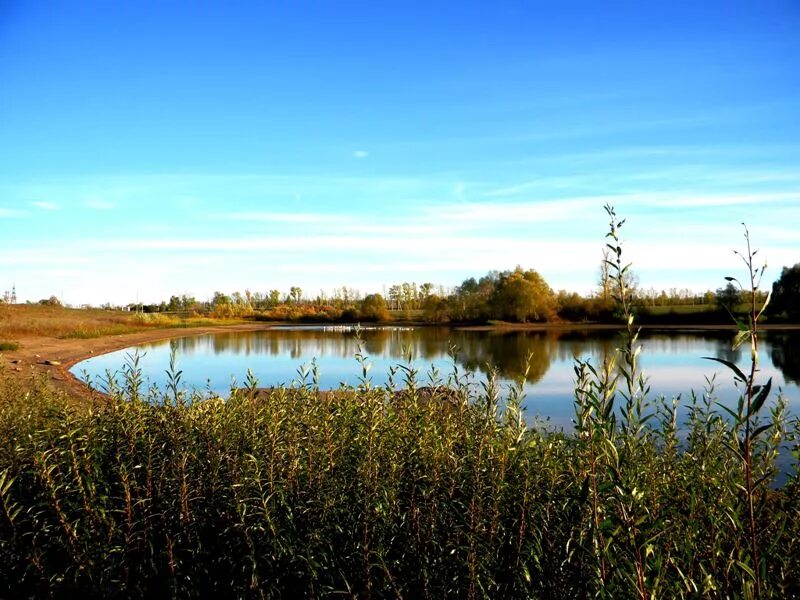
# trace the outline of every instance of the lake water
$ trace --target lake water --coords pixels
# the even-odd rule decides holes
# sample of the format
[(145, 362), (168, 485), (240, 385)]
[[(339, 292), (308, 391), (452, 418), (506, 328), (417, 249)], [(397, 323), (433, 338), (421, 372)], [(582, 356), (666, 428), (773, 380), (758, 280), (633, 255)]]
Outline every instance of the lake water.
[[(571, 427), (575, 359), (592, 359), (597, 366), (619, 346), (619, 334), (611, 331), (473, 331), (444, 328), (373, 327), (360, 330), (363, 350), (371, 367), (368, 374), (373, 385), (386, 385), (390, 368), (406, 362), (409, 352), (422, 386), (429, 383), (433, 367), (444, 382), (453, 370), (452, 348), (456, 347), (455, 364), (461, 374), (472, 371), (477, 386), (492, 367), (505, 385), (523, 373), (527, 356), (531, 356), (525, 388), (527, 415), (547, 417), (556, 427)], [(71, 371), (82, 380), (87, 375), (96, 382), (121, 369), (128, 355), (137, 350), (144, 379), (164, 389), (170, 354), (174, 347), (185, 386), (226, 396), (232, 385), (242, 385), (250, 368), (262, 387), (289, 385), (298, 380), (303, 366), (316, 359), (319, 385), (324, 389), (335, 389), (342, 383), (358, 385), (362, 370), (355, 358), (360, 345), (353, 327), (277, 327), (255, 332), (231, 332), (192, 336), (143, 345), (89, 359), (77, 364)], [(720, 398), (733, 403), (737, 395), (729, 372), (724, 366), (701, 357), (719, 357), (749, 367), (749, 346), (735, 352), (731, 350), (732, 331), (658, 331), (644, 330), (639, 338), (643, 347), (640, 363), (648, 378), (653, 396), (688, 398), (690, 391), (702, 392), (707, 378), (717, 373), (716, 388)], [(800, 415), (800, 331), (769, 331), (761, 334), (759, 383), (772, 376), (774, 390), (782, 389), (792, 413)], [(402, 371), (394, 375), (398, 386), (402, 380)]]

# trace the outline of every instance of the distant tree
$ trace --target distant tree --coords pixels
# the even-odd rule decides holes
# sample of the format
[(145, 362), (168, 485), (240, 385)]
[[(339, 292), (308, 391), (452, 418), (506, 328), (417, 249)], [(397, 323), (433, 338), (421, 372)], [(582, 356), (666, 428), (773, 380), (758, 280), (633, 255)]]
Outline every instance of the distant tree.
[(217, 307), (225, 305), (231, 305), (231, 298), (223, 293), (218, 291), (217, 290), (214, 294), (212, 301), (213, 306)]
[(428, 298), (433, 293), (434, 285), (435, 284), (428, 282), (419, 285), (419, 293), (422, 301)]
[(556, 308), (556, 298), (553, 291), (537, 271), (532, 270), (524, 271), (519, 267), (512, 272), (505, 272), (500, 275), (494, 295), (491, 301), (493, 317), (497, 318), (522, 322), (548, 320), (554, 316)]
[(360, 313), (362, 320), (369, 321), (387, 321), (390, 317), (386, 303), (382, 295), (378, 294), (369, 294), (362, 300)]
[(612, 287), (612, 281), (610, 275), (610, 250), (605, 246), (602, 251), (602, 256), (599, 271), (599, 279), (598, 283), (600, 296), (603, 300), (607, 300), (611, 297)]
[(784, 267), (779, 277), (774, 283), (772, 289), (772, 296), (770, 306), (770, 314), (778, 318), (784, 319), (795, 322), (800, 322), (800, 262), (791, 267)]
[(558, 315), (567, 320), (584, 320), (588, 318), (588, 302), (578, 294), (574, 292), (570, 293), (565, 290), (560, 290), (557, 297)]
[(391, 309), (395, 310), (399, 310), (400, 306), (401, 298), (401, 287), (398, 285), (391, 285), (388, 291), (388, 297)]
[(60, 300), (54, 295), (53, 295), (46, 299), (41, 299), (39, 302), (40, 305), (51, 306), (61, 306), (62, 304)]
[(473, 276), (469, 278), (464, 280), (457, 290), (457, 295), (465, 295), (472, 294), (478, 292), (479, 287), (478, 283)]
[(715, 300), (717, 305), (722, 308), (732, 313), (741, 301), (741, 291), (734, 283), (730, 282), (723, 288), (716, 289)]
[(414, 303), (416, 299), (416, 285), (406, 282), (401, 285), (401, 305), (402, 309), (407, 310), (415, 308)]
[(490, 302), (497, 289), (501, 274), (496, 271), (491, 271), (477, 281), (472, 277), (465, 280), (457, 287), (451, 300), (450, 314), (451, 320), (468, 321), (477, 321), (492, 318), (492, 312), (490, 308)]
[(269, 291), (268, 302), (271, 307), (279, 306), (281, 298), (281, 293), (278, 289), (274, 289)]
[(291, 299), (295, 304), (299, 304), (302, 297), (302, 292), (301, 288), (296, 286), (291, 286), (289, 295)]
[(432, 294), (425, 298), (422, 306), (424, 319), (429, 322), (438, 323), (443, 323), (449, 321), (450, 317), (449, 312), (449, 304), (446, 299), (438, 295)]

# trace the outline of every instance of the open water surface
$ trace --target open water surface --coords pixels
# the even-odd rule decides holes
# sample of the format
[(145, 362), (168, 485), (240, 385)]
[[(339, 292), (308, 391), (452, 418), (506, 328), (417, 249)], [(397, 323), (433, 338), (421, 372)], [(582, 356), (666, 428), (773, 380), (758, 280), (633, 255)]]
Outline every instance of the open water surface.
[[(257, 332), (230, 332), (186, 337), (138, 346), (85, 360), (71, 369), (75, 375), (101, 387), (109, 374), (118, 376), (125, 363), (135, 351), (146, 383), (165, 388), (171, 351), (175, 351), (185, 387), (207, 393), (226, 395), (232, 386), (243, 386), (249, 368), (263, 388), (301, 382), (305, 370), (308, 383), (312, 379), (310, 363), (316, 361), (319, 387), (332, 390), (343, 384), (358, 385), (363, 371), (355, 357), (361, 346), (372, 385), (386, 385), (393, 367), (395, 384), (401, 387), (409, 356), (420, 386), (447, 380), (456, 369), (458, 374), (472, 373), (471, 384), (479, 386), (493, 368), (504, 387), (522, 376), (527, 365), (525, 409), (528, 415), (549, 419), (555, 427), (570, 427), (573, 410), (575, 359), (589, 359), (597, 366), (621, 344), (619, 334), (613, 331), (581, 330), (555, 331), (475, 331), (444, 328), (363, 327), (357, 335), (355, 328), (346, 326), (275, 327)], [(696, 330), (676, 331), (643, 330), (639, 339), (643, 348), (640, 363), (650, 383), (651, 397), (681, 398), (684, 416), (690, 392), (702, 393), (714, 375), (717, 396), (726, 403), (735, 403), (738, 395), (727, 367), (702, 357), (719, 357), (736, 363), (749, 372), (749, 346), (731, 351), (733, 332)], [(800, 415), (800, 331), (766, 331), (760, 335), (759, 383), (773, 378), (773, 399), (780, 389), (789, 402), (790, 412)]]

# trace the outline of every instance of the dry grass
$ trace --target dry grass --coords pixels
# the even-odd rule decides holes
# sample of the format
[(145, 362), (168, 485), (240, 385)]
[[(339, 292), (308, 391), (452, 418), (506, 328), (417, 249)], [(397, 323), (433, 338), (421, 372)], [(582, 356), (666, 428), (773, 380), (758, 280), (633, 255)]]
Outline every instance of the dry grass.
[(185, 318), (154, 313), (150, 314), (139, 314), (126, 312), (95, 309), (88, 310), (36, 305), (0, 306), (0, 339), (9, 341), (29, 336), (64, 338), (78, 338), (82, 339), (131, 333), (153, 329), (234, 324), (242, 321), (212, 319), (200, 317)]

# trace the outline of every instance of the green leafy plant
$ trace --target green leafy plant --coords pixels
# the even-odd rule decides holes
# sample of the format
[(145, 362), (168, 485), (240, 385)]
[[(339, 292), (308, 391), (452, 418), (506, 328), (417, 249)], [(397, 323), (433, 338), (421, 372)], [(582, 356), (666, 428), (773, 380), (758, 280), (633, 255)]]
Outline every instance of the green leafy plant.
[(743, 500), (746, 507), (746, 530), (749, 543), (749, 553), (737, 561), (737, 565), (752, 578), (754, 597), (762, 597), (763, 581), (767, 570), (760, 553), (760, 534), (757, 524), (757, 513), (763, 505), (760, 501), (774, 474), (770, 466), (756, 473), (755, 460), (755, 445), (782, 421), (780, 411), (765, 422), (761, 421), (760, 414), (772, 390), (772, 378), (761, 384), (756, 382), (759, 360), (759, 320), (769, 304), (770, 294), (760, 307), (757, 303), (758, 291), (766, 266), (758, 267), (754, 261), (758, 251), (752, 248), (749, 232), (745, 226), (745, 252), (734, 252), (743, 261), (747, 274), (747, 280), (744, 286), (736, 278), (727, 276), (726, 281), (737, 286), (741, 292), (747, 291), (751, 300), (746, 322), (737, 318), (738, 331), (733, 343), (734, 350), (746, 343), (750, 348), (749, 368), (743, 371), (733, 362), (721, 358), (711, 357), (706, 358), (720, 363), (730, 370), (740, 391), (736, 409), (729, 408), (723, 404), (718, 405), (732, 418), (731, 434), (733, 439), (728, 447), (744, 470)]

